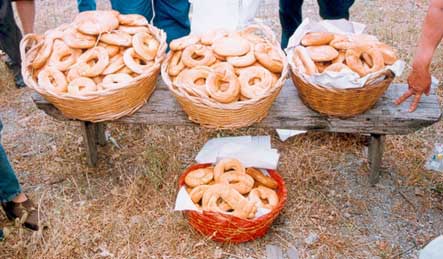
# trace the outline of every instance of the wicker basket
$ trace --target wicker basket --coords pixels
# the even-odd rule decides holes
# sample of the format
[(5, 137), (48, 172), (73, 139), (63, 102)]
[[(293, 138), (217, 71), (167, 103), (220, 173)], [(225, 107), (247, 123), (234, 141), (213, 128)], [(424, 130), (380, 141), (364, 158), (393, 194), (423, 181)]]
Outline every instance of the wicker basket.
[[(187, 217), (189, 222), (197, 231), (215, 241), (233, 243), (238, 243), (245, 242), (259, 238), (265, 235), (270, 226), (280, 213), (287, 199), (287, 190), (283, 179), (275, 170), (268, 170), (270, 176), (276, 180), (278, 184), (277, 194), (279, 199), (278, 205), (269, 213), (255, 219), (243, 219), (224, 214), (206, 211), (201, 213), (194, 211), (185, 211), (184, 213)], [(187, 174), (192, 171), (201, 168), (209, 167), (212, 164), (198, 164), (189, 167), (179, 178), (179, 187), (185, 185), (184, 180)]]
[(162, 61), (164, 60), (167, 46), (165, 33), (161, 30), (153, 26), (149, 25), (150, 32), (156, 37), (160, 44), (154, 63), (150, 70), (143, 74), (141, 74), (132, 81), (128, 83), (122, 83), (118, 86), (114, 88), (81, 96), (76, 96), (69, 94), (59, 94), (39, 86), (33, 74), (33, 70), (30, 64), (42, 44), (42, 37), (35, 34), (29, 34), (24, 37), (20, 44), (22, 59), (22, 73), (26, 84), (31, 88), (35, 90), (49, 102), (53, 104), (66, 118), (95, 122), (114, 120), (133, 113), (142, 106), (148, 100), (155, 88)]
[[(375, 104), (388, 88), (394, 78), (392, 71), (388, 70), (368, 80), (364, 87), (351, 89), (336, 89), (323, 87), (307, 82), (295, 69), (294, 64), (290, 63), (291, 71), (291, 76), (294, 84), (298, 90), (298, 93), (302, 101), (310, 108), (322, 114), (339, 117), (348, 118), (363, 113), (372, 108)], [(288, 58), (291, 58), (289, 54)]]
[(260, 121), (267, 116), (267, 114), (275, 99), (278, 95), (288, 76), (289, 68), (285, 55), (281, 48), (272, 31), (267, 27), (260, 25), (253, 25), (246, 28), (251, 31), (255, 30), (265, 37), (270, 42), (277, 47), (280, 52), (283, 62), (283, 70), (279, 79), (268, 93), (264, 96), (258, 99), (253, 99), (226, 104), (219, 103), (211, 99), (192, 96), (185, 91), (173, 84), (167, 71), (169, 62), (171, 58), (171, 51), (168, 55), (162, 66), (162, 76), (163, 80), (169, 88), (191, 121), (193, 121), (205, 127), (222, 129), (246, 127), (252, 124)]

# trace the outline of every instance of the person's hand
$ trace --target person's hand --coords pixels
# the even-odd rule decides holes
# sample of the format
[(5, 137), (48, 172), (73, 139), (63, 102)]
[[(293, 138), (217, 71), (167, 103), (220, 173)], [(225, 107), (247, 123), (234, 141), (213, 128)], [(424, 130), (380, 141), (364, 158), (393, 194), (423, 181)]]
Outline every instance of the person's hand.
[(420, 99), (423, 94), (429, 95), (430, 91), (431, 81), (431, 76), (428, 69), (425, 68), (425, 66), (414, 66), (408, 78), (408, 91), (398, 98), (395, 102), (398, 106), (400, 104), (410, 97), (414, 95), (414, 99), (410, 107), (409, 112), (415, 111), (419, 103)]

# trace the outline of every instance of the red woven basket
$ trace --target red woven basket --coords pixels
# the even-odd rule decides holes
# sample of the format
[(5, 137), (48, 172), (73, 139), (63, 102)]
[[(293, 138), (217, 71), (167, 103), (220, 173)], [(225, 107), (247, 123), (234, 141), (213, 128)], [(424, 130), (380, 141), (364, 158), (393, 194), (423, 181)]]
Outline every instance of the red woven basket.
[[(287, 199), (287, 190), (283, 178), (274, 170), (268, 170), (270, 176), (277, 181), (278, 185), (277, 192), (279, 199), (278, 205), (269, 213), (255, 219), (243, 219), (231, 216), (226, 214), (204, 211), (201, 213), (194, 211), (185, 211), (184, 213), (188, 219), (189, 223), (199, 232), (203, 235), (208, 237), (215, 241), (221, 242), (236, 243), (245, 242), (259, 238), (265, 235), (270, 226), (280, 213)], [(187, 174), (192, 171), (201, 168), (209, 167), (212, 164), (197, 164), (189, 167), (186, 170), (179, 178), (179, 188), (185, 184), (184, 180)]]

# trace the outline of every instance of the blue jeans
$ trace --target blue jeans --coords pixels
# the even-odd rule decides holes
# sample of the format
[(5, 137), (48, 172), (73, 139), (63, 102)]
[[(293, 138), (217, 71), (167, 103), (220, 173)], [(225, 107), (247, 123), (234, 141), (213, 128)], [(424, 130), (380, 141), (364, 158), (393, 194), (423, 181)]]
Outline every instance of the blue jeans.
[[(279, 15), (280, 21), (282, 28), (282, 35), (281, 44), (282, 48), (286, 48), (288, 43), (289, 39), (297, 28), (302, 22), (302, 10), (303, 0), (279, 0)], [(343, 19), (341, 18), (349, 19), (349, 9), (355, 1), (353, 0), (317, 0), (320, 10), (320, 16), (324, 19)]]
[[(168, 44), (171, 40), (185, 36), (190, 33), (190, 28), (189, 13), (190, 5), (188, 0), (111, 0), (111, 4), (113, 9), (118, 11), (123, 14), (139, 14), (145, 16), (149, 21), (153, 18), (153, 14), (155, 11), (154, 24), (155, 26), (166, 31)], [(96, 7), (95, 0), (77, 0), (78, 6), (80, 12), (88, 10), (95, 10)], [(153, 2), (154, 6), (151, 6)]]
[[(19, 194), (21, 193), (21, 188), (18, 180), (12, 167), (2, 146), (0, 141), (0, 202), (9, 202)], [(2, 123), (0, 120), (0, 134), (2, 129)]]

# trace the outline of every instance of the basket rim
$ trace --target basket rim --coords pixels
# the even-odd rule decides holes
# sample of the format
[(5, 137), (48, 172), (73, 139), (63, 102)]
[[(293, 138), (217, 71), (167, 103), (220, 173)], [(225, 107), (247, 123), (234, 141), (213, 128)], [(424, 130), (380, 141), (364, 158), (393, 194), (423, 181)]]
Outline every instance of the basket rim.
[[(216, 218), (224, 217), (224, 218), (229, 220), (231, 218), (242, 223), (247, 224), (251, 224), (258, 223), (264, 221), (275, 212), (279, 214), (285, 205), (287, 200), (287, 191), (286, 184), (282, 176), (278, 172), (277, 170), (270, 169), (266, 169), (272, 178), (276, 178), (282, 182), (282, 186), (278, 186), (279, 193), (281, 191), (282, 195), (279, 199), (278, 205), (273, 209), (267, 213), (259, 217), (252, 219), (244, 219), (240, 218), (227, 214), (202, 210), (202, 211), (185, 210), (184, 212), (199, 215), (205, 215), (210, 216)], [(201, 164), (193, 164), (187, 167), (181, 175), (180, 174), (179, 180), (178, 189), (182, 188), (185, 184), (184, 182), (184, 178), (187, 174), (196, 169), (208, 167), (212, 165), (212, 163), (207, 163)]]
[[(92, 101), (97, 98), (105, 97), (129, 88), (138, 87), (140, 83), (158, 73), (162, 63), (165, 59), (167, 46), (166, 39), (166, 35), (164, 31), (150, 24), (147, 25), (150, 32), (160, 43), (153, 65), (144, 73), (139, 75), (126, 83), (120, 83), (115, 87), (102, 90), (103, 91), (89, 93), (82, 95), (74, 95), (67, 93), (62, 93), (60, 94), (39, 85), (37, 81), (33, 77), (33, 69), (31, 65), (31, 61), (27, 58), (40, 49), (38, 47), (42, 45), (42, 35), (36, 34), (28, 34), (24, 36), (20, 43), (20, 50), (22, 61), (22, 75), (27, 86), (44, 96), (48, 96), (62, 100), (69, 101), (75, 100), (78, 101)], [(27, 52), (26, 49), (29, 45), (31, 47)]]
[(279, 78), (274, 85), (271, 90), (264, 95), (257, 98), (225, 104), (216, 101), (211, 98), (205, 98), (189, 95), (186, 91), (182, 91), (172, 82), (168, 72), (167, 73), (169, 62), (172, 57), (172, 51), (170, 50), (161, 66), (161, 76), (164, 82), (176, 98), (182, 98), (197, 106), (204, 108), (208, 108), (224, 110), (237, 110), (246, 107), (252, 107), (263, 102), (268, 98), (272, 96), (282, 88), (289, 75), (289, 65), (285, 54), (275, 37), (275, 35), (270, 28), (265, 25), (259, 24), (254, 24), (246, 27), (242, 30), (254, 30), (262, 32), (267, 37), (265, 40), (275, 46), (282, 58), (283, 65), (283, 69)]

